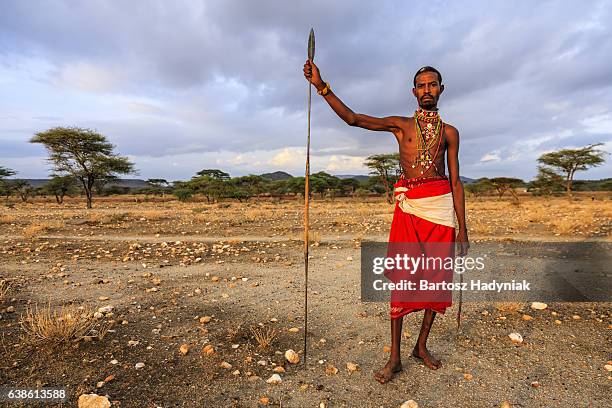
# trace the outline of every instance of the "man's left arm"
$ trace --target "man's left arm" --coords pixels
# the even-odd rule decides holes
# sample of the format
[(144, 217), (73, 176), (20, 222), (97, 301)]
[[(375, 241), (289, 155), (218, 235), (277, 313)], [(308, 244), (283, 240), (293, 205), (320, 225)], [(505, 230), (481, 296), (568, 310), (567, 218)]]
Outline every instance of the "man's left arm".
[(452, 193), (454, 206), (457, 218), (458, 230), (456, 240), (459, 250), (459, 256), (466, 256), (469, 248), (469, 241), (467, 231), (465, 212), (465, 199), (463, 186), (459, 176), (459, 161), (458, 157), (459, 145), (459, 134), (456, 128), (446, 124), (447, 154), (447, 159), (448, 171)]

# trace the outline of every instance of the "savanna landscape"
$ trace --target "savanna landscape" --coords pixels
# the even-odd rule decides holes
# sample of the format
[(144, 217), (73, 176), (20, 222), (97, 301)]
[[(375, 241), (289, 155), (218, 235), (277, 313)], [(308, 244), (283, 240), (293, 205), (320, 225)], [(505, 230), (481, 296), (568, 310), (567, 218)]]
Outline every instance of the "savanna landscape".
[[(386, 241), (394, 207), (381, 198), (321, 198), (311, 201), (308, 345), (308, 364), (303, 364), (304, 319), (303, 200), (255, 199), (244, 202), (222, 200), (210, 204), (202, 198), (181, 203), (171, 196), (124, 195), (95, 198), (93, 210), (84, 208), (82, 197), (67, 198), (61, 205), (48, 196), (0, 207), (0, 343), (2, 383), (22, 387), (64, 387), (68, 393), (66, 401), (47, 404), (67, 407), (85, 403), (81, 396), (95, 394), (99, 400), (90, 403), (127, 407), (263, 406), (292, 407), (346, 407), (454, 406), (495, 407), (607, 406), (611, 382), (610, 330), (610, 303), (554, 303), (542, 306), (525, 303), (464, 303), (461, 330), (455, 328), (456, 305), (435, 320), (428, 348), (442, 360), (443, 368), (433, 371), (408, 355), (417, 335), (421, 317), (414, 313), (404, 320), (404, 371), (388, 384), (380, 385), (372, 378), (372, 371), (383, 365), (388, 355), (388, 304), (360, 302), (359, 283), (360, 243), (364, 240)], [(522, 193), (518, 198), (487, 196), (468, 198), (467, 210), (470, 241), (501, 241), (514, 243), (541, 240), (609, 242), (612, 229), (612, 209), (608, 192), (576, 193), (571, 201), (564, 197), (537, 197)], [(508, 335), (519, 332), (520, 342)]]

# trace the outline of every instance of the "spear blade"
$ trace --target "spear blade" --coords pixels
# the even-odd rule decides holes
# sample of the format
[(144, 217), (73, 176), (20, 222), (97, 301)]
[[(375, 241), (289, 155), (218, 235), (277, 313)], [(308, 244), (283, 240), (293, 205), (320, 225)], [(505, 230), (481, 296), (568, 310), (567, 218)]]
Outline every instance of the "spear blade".
[(314, 60), (315, 54), (315, 36), (313, 28), (311, 28), (309, 36), (308, 45), (308, 59), (313, 60)]

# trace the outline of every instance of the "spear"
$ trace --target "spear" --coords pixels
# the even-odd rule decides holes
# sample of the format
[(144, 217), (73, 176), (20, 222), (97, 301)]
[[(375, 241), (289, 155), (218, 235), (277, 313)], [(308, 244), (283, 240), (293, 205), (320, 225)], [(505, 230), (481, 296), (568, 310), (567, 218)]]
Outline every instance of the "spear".
[[(308, 124), (307, 147), (305, 178), (305, 187), (304, 222), (304, 260), (305, 264), (304, 295), (304, 317), (305, 321), (304, 326), (304, 365), (306, 365), (307, 357), (308, 314), (308, 272), (309, 256), (308, 252), (309, 246), (309, 193), (310, 153), (310, 128), (311, 110), (312, 88), (312, 83), (309, 79), (308, 108)], [(315, 39), (313, 27), (311, 28), (308, 43), (308, 58), (310, 61), (314, 61), (315, 49)]]

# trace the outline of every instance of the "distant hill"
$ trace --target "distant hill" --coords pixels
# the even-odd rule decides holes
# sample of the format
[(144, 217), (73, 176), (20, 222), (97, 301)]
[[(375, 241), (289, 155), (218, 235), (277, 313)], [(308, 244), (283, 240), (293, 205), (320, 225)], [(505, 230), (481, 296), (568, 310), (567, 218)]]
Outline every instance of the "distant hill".
[(275, 181), (278, 180), (282, 180), (289, 179), (293, 177), (291, 174), (281, 171), (275, 171), (277, 172), (267, 173), (261, 174), (260, 177)]
[(361, 182), (362, 181), (366, 181), (368, 180), (370, 176), (366, 175), (336, 175), (335, 177), (342, 179), (355, 179)]

